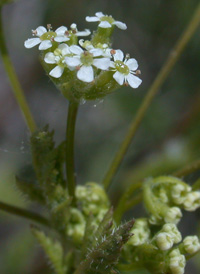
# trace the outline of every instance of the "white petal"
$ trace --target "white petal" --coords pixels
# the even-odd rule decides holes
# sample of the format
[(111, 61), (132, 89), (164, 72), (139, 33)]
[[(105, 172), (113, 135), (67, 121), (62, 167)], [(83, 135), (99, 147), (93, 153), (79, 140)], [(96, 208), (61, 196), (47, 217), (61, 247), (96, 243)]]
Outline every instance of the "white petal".
[(85, 29), (85, 31), (78, 31), (76, 34), (76, 36), (87, 36), (91, 34), (91, 31), (89, 29)]
[(114, 57), (114, 61), (120, 60), (118, 61), (123, 61), (124, 57), (124, 55), (122, 51), (120, 50), (116, 50), (116, 53), (112, 56)]
[(80, 47), (76, 45), (72, 45), (71, 47), (70, 45), (70, 49), (71, 53), (79, 55), (82, 53), (83, 53), (83, 51)]
[(77, 27), (77, 24), (73, 23), (72, 23), (70, 27), (71, 29), (75, 29), (76, 31)]
[(103, 51), (102, 50), (97, 48), (92, 48), (94, 49), (90, 49), (89, 52), (93, 54), (94, 58), (95, 57), (103, 55)]
[(71, 39), (67, 38), (69, 37), (62, 35), (64, 36), (56, 36), (54, 39), (55, 41), (59, 43), (61, 42), (65, 42)]
[(58, 36), (60, 36), (64, 35), (67, 30), (68, 30), (67, 27), (63, 26), (60, 27), (55, 30), (55, 31)]
[(105, 70), (107, 70), (109, 68), (110, 64), (110, 59), (108, 58), (100, 58), (98, 59), (94, 59), (93, 61), (93, 65), (100, 69)]
[(41, 26), (40, 26), (36, 29), (37, 35), (38, 37), (39, 35), (39, 37), (43, 35), (43, 34), (47, 32), (47, 29), (45, 27)]
[(110, 28), (113, 26), (107, 21), (101, 21), (99, 25), (98, 26), (102, 28)]
[(115, 63), (112, 61), (110, 61), (110, 66), (111, 68), (115, 68)]
[(132, 58), (128, 60), (124, 63), (129, 67), (129, 69), (134, 71), (137, 70), (138, 66), (138, 61), (137, 63), (136, 59)]
[(123, 85), (125, 77), (123, 74), (117, 71), (116, 71), (113, 76), (113, 77), (117, 82), (119, 85)]
[(126, 24), (119, 21), (114, 21), (112, 24), (116, 25), (119, 29), (126, 30), (127, 28)]
[(55, 78), (58, 78), (62, 76), (64, 69), (63, 67), (57, 66), (55, 68), (50, 71), (49, 75)]
[(132, 88), (138, 88), (139, 86), (142, 82), (143, 81), (139, 78), (135, 76), (130, 73), (128, 73), (130, 74), (126, 77), (129, 84)]
[(95, 15), (99, 18), (104, 17), (102, 16), (106, 16), (101, 12), (96, 12)]
[(53, 46), (52, 45), (52, 44), (50, 40), (44, 40), (44, 42), (43, 40), (39, 46), (39, 50), (45, 50)]
[(75, 67), (80, 65), (81, 63), (80, 58), (76, 57), (67, 57), (66, 56), (65, 61), (68, 66)]
[(68, 54), (70, 54), (69, 46), (66, 44), (63, 43), (59, 45), (58, 48), (62, 51), (62, 55), (64, 56)]
[(93, 17), (88, 16), (84, 19), (88, 22), (96, 22), (101, 20), (97, 17), (93, 16)]
[(55, 64), (56, 63), (55, 56), (52, 52), (49, 52), (45, 55), (44, 60), (45, 62), (49, 64)]
[(41, 42), (40, 38), (32, 38), (30, 39), (29, 39), (24, 42), (24, 46), (27, 48), (31, 48), (35, 46), (36, 45), (37, 45)]
[(93, 81), (94, 79), (94, 74), (92, 66), (82, 66), (78, 72), (77, 73), (77, 78), (82, 81), (87, 82), (88, 82), (88, 83)]

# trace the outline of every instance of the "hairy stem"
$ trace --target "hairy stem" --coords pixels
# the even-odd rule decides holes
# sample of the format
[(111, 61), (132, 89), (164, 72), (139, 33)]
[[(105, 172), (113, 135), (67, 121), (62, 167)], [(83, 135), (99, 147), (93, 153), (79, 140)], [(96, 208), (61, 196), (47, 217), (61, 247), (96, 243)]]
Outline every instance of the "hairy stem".
[(76, 202), (75, 191), (76, 180), (75, 176), (74, 157), (74, 144), (75, 128), (76, 120), (78, 109), (78, 103), (73, 102), (69, 102), (68, 115), (67, 121), (66, 140), (66, 170), (68, 187), (69, 195), (73, 198), (72, 202), (75, 206)]
[(183, 177), (190, 174), (195, 172), (196, 171), (200, 170), (200, 160), (197, 160), (191, 163), (192, 164), (187, 165), (183, 168), (173, 173), (174, 176), (179, 177)]
[(18, 207), (9, 205), (3, 202), (0, 202), (0, 210), (2, 210), (8, 213), (21, 217), (25, 218), (38, 223), (45, 226), (49, 226), (49, 221), (47, 219), (40, 215), (36, 213), (23, 209), (22, 209)]
[(171, 71), (175, 64), (178, 60), (190, 39), (199, 25), (200, 21), (200, 3), (194, 13), (193, 17), (180, 38), (173, 49), (170, 53), (168, 58), (166, 62), (161, 69), (146, 95), (131, 124), (126, 136), (125, 137), (111, 164), (104, 178), (103, 183), (106, 190), (108, 188), (120, 165), (136, 132), (142, 121), (146, 113), (146, 112), (155, 96)]
[(0, 8), (0, 49), (4, 66), (12, 87), (14, 95), (16, 99), (27, 125), (29, 129), (32, 133), (35, 131), (36, 127), (35, 123), (29, 108), (22, 89), (13, 66), (10, 58), (8, 52), (6, 45), (4, 32), (3, 31), (2, 12), (2, 8)]

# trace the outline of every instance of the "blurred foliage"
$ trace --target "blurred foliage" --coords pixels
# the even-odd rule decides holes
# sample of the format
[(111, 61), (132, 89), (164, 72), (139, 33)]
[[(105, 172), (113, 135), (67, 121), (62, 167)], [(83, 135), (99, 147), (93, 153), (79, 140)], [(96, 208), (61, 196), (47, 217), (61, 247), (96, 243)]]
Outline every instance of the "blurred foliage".
[[(22, 0), (4, 7), (4, 25), (7, 35), (7, 40), (11, 55), (38, 124), (42, 126), (49, 122), (50, 128), (55, 128), (57, 141), (64, 139), (67, 103), (47, 78), (42, 69), (36, 56), (37, 50), (31, 52), (23, 48), (23, 41), (31, 36), (31, 29), (50, 23), (56, 28), (60, 25), (69, 25), (75, 21), (80, 29), (93, 27), (84, 21), (86, 14), (91, 16), (97, 11), (101, 11), (107, 14), (112, 14), (116, 19), (126, 23), (128, 27), (127, 32), (116, 31), (114, 38), (114, 47), (123, 49), (138, 60), (142, 74), (143, 84), (139, 90), (135, 91), (128, 88), (123, 88), (116, 93), (111, 95), (103, 102), (99, 101), (82, 106), (80, 110), (77, 127), (77, 169), (78, 179), (82, 184), (86, 181), (100, 181), (103, 177), (108, 166), (124, 135), (133, 116), (152, 82), (165, 60), (175, 42), (189, 21), (194, 10), (199, 0), (151, 0), (99, 0), (95, 1), (89, 0), (50, 0), (46, 1), (38, 0), (28, 1)], [(200, 93), (199, 72), (200, 56), (199, 52), (200, 34), (200, 28), (192, 39), (150, 108), (142, 124), (111, 189), (115, 192), (112, 198), (114, 202), (125, 186), (144, 177), (171, 173), (185, 164), (199, 158), (200, 132)], [(0, 67), (1, 92), (0, 147), (0, 200), (22, 206), (27, 205), (13, 186), (15, 170), (30, 162), (28, 134), (25, 128), (17, 106), (12, 96), (8, 82), (2, 67)], [(0, 273), (26, 273), (34, 252), (30, 248), (35, 245), (28, 230), (24, 232), (25, 221), (18, 222), (5, 214), (1, 214), (0, 224), (1, 256)], [(182, 223), (182, 230), (188, 233), (192, 229), (186, 224), (196, 222), (199, 216), (194, 216)], [(47, 273), (43, 267), (37, 269), (37, 263), (32, 265), (33, 273)], [(195, 266), (189, 265), (188, 273), (199, 273)], [(25, 141), (24, 151), (19, 150), (21, 140)], [(126, 218), (134, 217), (136, 212), (131, 212)], [(191, 183), (194, 179), (190, 176), (187, 181)], [(7, 231), (12, 221), (14, 227)], [(143, 209), (137, 208), (137, 215)], [(4, 149), (9, 147), (9, 153)], [(42, 258), (40, 264), (43, 264)]]

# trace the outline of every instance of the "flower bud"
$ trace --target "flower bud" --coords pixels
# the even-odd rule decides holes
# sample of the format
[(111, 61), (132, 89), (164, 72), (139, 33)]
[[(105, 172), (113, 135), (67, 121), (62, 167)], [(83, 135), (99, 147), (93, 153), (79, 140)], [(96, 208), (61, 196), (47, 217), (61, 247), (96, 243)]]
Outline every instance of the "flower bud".
[(183, 203), (188, 192), (191, 191), (191, 187), (190, 187), (185, 184), (186, 185), (182, 184), (178, 184), (178, 183), (174, 185), (171, 190), (172, 199), (174, 203), (179, 204), (183, 204)]
[(166, 223), (172, 223), (177, 224), (180, 220), (182, 216), (182, 212), (181, 212), (180, 208), (176, 207), (171, 207), (171, 209), (170, 207), (168, 211), (167, 211), (165, 216), (164, 219)]
[(101, 186), (95, 183), (88, 183), (84, 186), (77, 186), (76, 191), (76, 196), (78, 201), (81, 204), (83, 213), (87, 216), (92, 213), (92, 214), (96, 216), (102, 211), (100, 210), (105, 210), (107, 211), (109, 207), (109, 201), (107, 195), (104, 190)]
[(66, 232), (68, 236), (72, 237), (75, 242), (80, 242), (84, 235), (85, 228), (86, 222), (83, 215), (80, 210), (79, 210), (75, 208), (71, 208), (69, 214), (69, 222), (66, 229)]
[(171, 223), (169, 223), (165, 224), (162, 228), (162, 231), (170, 234), (173, 240), (173, 243), (177, 244), (178, 243), (182, 240), (182, 236), (178, 229), (177, 228), (175, 224)]
[(143, 244), (149, 240), (150, 235), (150, 231), (147, 219), (137, 219), (131, 231), (129, 232), (133, 233), (133, 237), (130, 238), (127, 244), (130, 245), (137, 246)]
[(200, 207), (200, 192), (198, 191), (193, 191), (195, 192), (191, 192), (187, 194), (183, 204), (184, 205), (184, 209), (188, 211), (194, 211), (198, 208)]
[(156, 243), (159, 249), (164, 250), (162, 251), (170, 249), (173, 245), (174, 241), (173, 243), (173, 238), (171, 234), (169, 233), (163, 232), (161, 233), (160, 233), (156, 236), (155, 241), (156, 239)]
[(173, 274), (184, 274), (185, 264), (186, 266), (186, 260), (184, 255), (181, 255), (179, 249), (176, 249), (174, 250), (169, 254), (170, 258), (169, 263), (169, 267), (172, 273)]
[(200, 244), (199, 240), (197, 236), (187, 236), (183, 241), (184, 249), (185, 249), (187, 253), (192, 254), (193, 254), (200, 250)]

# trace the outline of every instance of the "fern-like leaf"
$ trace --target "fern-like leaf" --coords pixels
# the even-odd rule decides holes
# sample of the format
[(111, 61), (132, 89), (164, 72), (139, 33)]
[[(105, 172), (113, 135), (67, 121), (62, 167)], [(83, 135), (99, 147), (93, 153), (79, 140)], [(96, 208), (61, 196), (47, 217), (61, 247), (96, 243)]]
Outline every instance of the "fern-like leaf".
[(101, 238), (96, 244), (96, 246), (89, 251), (84, 258), (75, 272), (75, 274), (106, 274), (115, 273), (115, 266), (117, 263), (123, 246), (129, 239), (132, 235), (130, 231), (135, 221), (132, 220), (122, 225), (116, 229), (112, 230), (111, 234), (106, 237)]
[(68, 271), (67, 270), (63, 263), (63, 249), (59, 241), (53, 241), (50, 237), (46, 236), (44, 232), (35, 227), (32, 226), (32, 232), (33, 234), (37, 239), (41, 246), (42, 246), (50, 261), (54, 270), (55, 270), (56, 274), (64, 274)]

